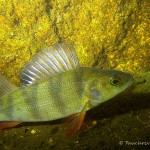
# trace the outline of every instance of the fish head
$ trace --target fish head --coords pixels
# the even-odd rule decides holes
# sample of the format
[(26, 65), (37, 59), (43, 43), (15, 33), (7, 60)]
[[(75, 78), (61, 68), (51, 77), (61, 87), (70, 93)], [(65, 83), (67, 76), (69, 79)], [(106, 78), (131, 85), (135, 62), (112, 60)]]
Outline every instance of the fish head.
[(88, 97), (90, 103), (90, 107), (89, 109), (98, 105), (108, 100), (117, 95), (123, 91), (127, 88), (133, 83), (134, 79), (132, 75), (128, 73), (123, 72), (115, 70), (99, 70), (101, 69), (94, 71), (90, 77), (89, 75), (88, 81), (86, 85), (85, 91), (86, 97)]

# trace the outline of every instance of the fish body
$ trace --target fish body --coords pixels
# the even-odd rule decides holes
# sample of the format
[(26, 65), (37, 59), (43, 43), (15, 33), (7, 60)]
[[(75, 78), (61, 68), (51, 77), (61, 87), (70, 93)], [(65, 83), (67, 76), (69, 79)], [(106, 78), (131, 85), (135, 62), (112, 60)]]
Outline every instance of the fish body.
[(75, 70), (71, 70), (67, 72), (61, 73), (53, 77), (51, 77), (44, 79), (29, 86), (22, 86), (16, 89), (16, 90), (0, 99), (0, 103), (2, 110), (1, 108), (0, 114), (3, 114), (3, 117), (0, 117), (0, 120), (7, 121), (21, 121), (25, 122), (34, 121), (45, 121), (59, 119), (80, 111), (82, 106), (83, 106), (83, 103), (81, 99), (83, 85), (81, 80), (82, 78), (82, 73), (84, 69), (79, 69)]
[[(95, 97), (100, 97), (99, 104), (107, 100), (107, 96), (110, 98), (114, 96), (106, 92), (105, 88), (107, 88), (106, 84), (109, 84), (110, 73), (114, 74), (114, 70), (109, 71), (105, 70), (102, 70), (94, 68), (84, 68), (82, 67), (75, 70), (71, 70), (67, 72), (61, 73), (55, 76), (44, 79), (29, 86), (22, 86), (18, 88), (14, 91), (5, 96), (0, 99), (0, 107), (1, 105), (0, 114), (1, 114), (0, 121), (21, 121), (25, 122), (42, 121), (46, 121), (58, 119), (68, 116), (72, 114), (79, 113), (82, 109), (85, 103), (85, 97), (90, 100), (92, 97), (92, 90)], [(116, 93), (121, 92), (121, 88), (125, 89), (132, 80), (129, 79), (128, 83), (126, 86), (118, 88), (118, 92), (116, 89)], [(127, 80), (131, 75), (125, 74)], [(88, 89), (87, 90), (88, 86), (94, 89)], [(92, 83), (89, 81), (92, 80)], [(95, 98), (94, 97), (93, 102)], [(91, 108), (86, 108), (89, 109)]]
[[(86, 111), (110, 99), (118, 94), (124, 90), (132, 84), (133, 78), (130, 74), (114, 70), (107, 70), (98, 68), (88, 67), (80, 67), (77, 60), (77, 57), (73, 50), (70, 54), (70, 48), (65, 44), (57, 44), (52, 52), (51, 48), (36, 55), (30, 62), (26, 64), (22, 70), (21, 74), (21, 78), (22, 86), (18, 87), (14, 87), (2, 77), (0, 78), (3, 82), (1, 86), (0, 91), (3, 91), (3, 86), (5, 86), (5, 92), (0, 92), (1, 96), (0, 101), (0, 121), (34, 122), (45, 121), (49, 121), (58, 119), (66, 117), (77, 113), (79, 117), (83, 119), (76, 120), (80, 125), (83, 120)], [(75, 131), (76, 131), (80, 128), (78, 127)], [(66, 49), (67, 53), (63, 50)]]

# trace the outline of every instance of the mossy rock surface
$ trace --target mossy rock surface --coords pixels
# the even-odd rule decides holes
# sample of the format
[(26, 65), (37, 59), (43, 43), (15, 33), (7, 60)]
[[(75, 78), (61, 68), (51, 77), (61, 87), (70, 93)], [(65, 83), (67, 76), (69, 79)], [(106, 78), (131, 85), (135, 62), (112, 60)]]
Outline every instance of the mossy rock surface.
[(64, 42), (71, 43), (75, 46), (81, 65), (88, 66), (99, 66), (103, 68), (113, 68), (134, 73), (144, 72), (150, 70), (150, 65), (149, 35), (148, 28), (149, 30), (148, 18), (149, 14), (148, 9), (149, 5), (148, 1), (136, 0), (124, 0), (126, 1), (118, 0), (104, 0), (106, 1), (98, 0), (93, 1), (91, 0), (63, 0), (65, 1), (55, 0), (51, 1), (47, 0), (37, 0), (27, 1), (29, 0), (22, 1), (18, 0), (10, 1), (2, 0), (0, 3), (0, 70), (1, 74), (5, 74), (11, 81), (17, 85), (19, 85), (19, 72), (23, 65), (37, 52), (59, 41)]

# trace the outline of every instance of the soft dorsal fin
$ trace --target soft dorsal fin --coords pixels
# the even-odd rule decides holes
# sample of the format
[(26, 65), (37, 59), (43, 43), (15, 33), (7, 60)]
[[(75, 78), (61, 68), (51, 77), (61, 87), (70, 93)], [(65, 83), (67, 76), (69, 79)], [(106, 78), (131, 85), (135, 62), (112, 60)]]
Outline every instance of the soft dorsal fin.
[(22, 68), (20, 76), (21, 82), (24, 85), (28, 85), (40, 80), (49, 76), (53, 76), (59, 73), (78, 68), (79, 66), (78, 58), (74, 49), (73, 46), (65, 44), (66, 43), (57, 43), (54, 45), (50, 46), (50, 47), (43, 50), (34, 55), (32, 59), (23, 66), (25, 67)]
[(13, 85), (8, 81), (1, 75), (0, 76), (0, 98), (5, 95), (15, 90), (17, 87)]

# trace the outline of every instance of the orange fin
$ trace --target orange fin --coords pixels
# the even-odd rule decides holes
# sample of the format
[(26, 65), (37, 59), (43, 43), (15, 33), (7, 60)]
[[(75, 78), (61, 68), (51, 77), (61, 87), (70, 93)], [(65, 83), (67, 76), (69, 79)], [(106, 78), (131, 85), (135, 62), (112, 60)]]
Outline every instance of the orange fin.
[(86, 111), (81, 111), (83, 112), (72, 115), (69, 117), (66, 125), (66, 129), (67, 135), (72, 136), (79, 130), (83, 122), (85, 117)]
[(9, 128), (13, 127), (21, 123), (22, 122), (13, 122), (7, 121), (5, 122), (0, 122), (0, 131), (2, 129)]
[(86, 113), (87, 107), (89, 107), (89, 101), (86, 101), (85, 104), (82, 109), (80, 113), (77, 113), (70, 116), (67, 122), (66, 127), (67, 135), (73, 136), (80, 128), (84, 120)]

